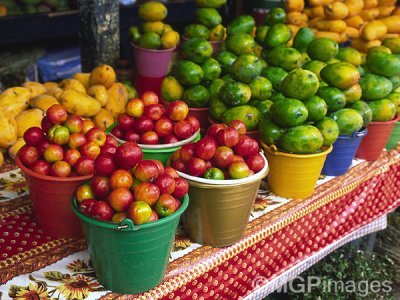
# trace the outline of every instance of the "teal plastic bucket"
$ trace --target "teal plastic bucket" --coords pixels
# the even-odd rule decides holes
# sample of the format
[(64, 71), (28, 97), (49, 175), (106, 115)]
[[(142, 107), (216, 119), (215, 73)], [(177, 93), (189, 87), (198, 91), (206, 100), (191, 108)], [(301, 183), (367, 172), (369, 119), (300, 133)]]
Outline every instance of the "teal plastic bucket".
[(386, 145), (386, 149), (390, 150), (396, 147), (398, 143), (400, 140), (400, 121), (398, 121), (394, 126), (394, 127), (390, 136), (387, 144)]
[(140, 225), (134, 225), (130, 219), (125, 219), (119, 224), (99, 221), (91, 218), (80, 212), (74, 197), (71, 202), (72, 209), (81, 221), (84, 235), (86, 240), (93, 265), (96, 272), (98, 281), (107, 289), (117, 293), (130, 294), (135, 294), (147, 291), (158, 285), (164, 277), (170, 254), (180, 217), (189, 205), (189, 196), (185, 195), (181, 202), (180, 208), (174, 213), (169, 216), (153, 222)]
[[(143, 154), (143, 159), (148, 160), (157, 160), (161, 161), (165, 165), (168, 160), (175, 151), (179, 149), (185, 144), (192, 142), (196, 142), (201, 139), (200, 130), (196, 135), (186, 140), (181, 141), (173, 144), (169, 144), (170, 146), (165, 146), (161, 144), (159, 145), (146, 145), (138, 144), (142, 150)], [(109, 134), (114, 127), (118, 125), (115, 123), (108, 128), (107, 127), (106, 133)], [(122, 144), (126, 142), (126, 141), (116, 138), (118, 143)], [(180, 146), (171, 146), (175, 144)]]

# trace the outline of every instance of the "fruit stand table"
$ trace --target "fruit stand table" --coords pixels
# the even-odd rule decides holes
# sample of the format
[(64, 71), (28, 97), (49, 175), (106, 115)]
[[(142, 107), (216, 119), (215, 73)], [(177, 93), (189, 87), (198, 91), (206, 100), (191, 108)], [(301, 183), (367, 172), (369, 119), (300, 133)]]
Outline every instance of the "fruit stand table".
[(302, 200), (290, 200), (274, 196), (262, 185), (244, 238), (234, 245), (224, 248), (215, 248), (194, 244), (178, 231), (165, 278), (159, 286), (141, 295), (118, 295), (104, 289), (98, 284), (83, 240), (59, 239), (52, 238), (40, 230), (33, 219), (25, 182), (19, 170), (12, 163), (6, 163), (2, 168), (0, 176), (0, 284), (0, 291), (5, 299), (27, 299), (28, 295), (43, 299), (55, 298), (64, 299), (232, 299), (243, 297), (250, 299), (260, 299), (297, 275), (340, 246), (363, 235), (386, 228), (386, 214), (400, 205), (400, 146), (393, 150), (384, 152), (378, 160), (373, 162), (355, 160), (351, 169), (345, 175), (338, 177), (321, 177), (312, 197)]

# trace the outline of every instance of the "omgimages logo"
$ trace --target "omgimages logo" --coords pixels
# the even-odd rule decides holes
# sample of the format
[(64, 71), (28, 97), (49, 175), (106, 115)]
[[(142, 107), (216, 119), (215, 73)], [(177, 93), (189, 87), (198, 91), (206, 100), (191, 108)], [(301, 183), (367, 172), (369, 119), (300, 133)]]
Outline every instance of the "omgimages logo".
[[(371, 293), (384, 293), (389, 294), (392, 290), (391, 281), (385, 281), (381, 282), (376, 280), (372, 281), (364, 280), (366, 281), (351, 281), (353, 280), (345, 281), (327, 279), (315, 276), (304, 277), (298, 276), (274, 291), (280, 293), (285, 293), (289, 292), (294, 293), (311, 293), (314, 289), (318, 289), (320, 292), (329, 294), (332, 293), (351, 293), (349, 294), (357, 293), (359, 296), (364, 297)], [(256, 276), (253, 280), (252, 285), (255, 289), (260, 287), (267, 283), (268, 281), (264, 276)]]

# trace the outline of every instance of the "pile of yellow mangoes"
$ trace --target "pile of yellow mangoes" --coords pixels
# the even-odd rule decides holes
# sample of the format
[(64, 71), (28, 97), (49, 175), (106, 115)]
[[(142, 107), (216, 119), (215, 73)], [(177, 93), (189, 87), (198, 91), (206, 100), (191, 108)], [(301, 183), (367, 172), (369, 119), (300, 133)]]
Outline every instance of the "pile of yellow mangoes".
[[(91, 118), (96, 126), (105, 129), (113, 124), (119, 114), (125, 112), (126, 105), (129, 97), (128, 91), (124, 84), (116, 81), (116, 74), (113, 68), (108, 65), (100, 65), (94, 69), (89, 73), (77, 73), (72, 78), (64, 79), (60, 83), (52, 82), (41, 83), (32, 81), (26, 82), (21, 86), (8, 88), (0, 95), (0, 149), (0, 153), (8, 150), (10, 156), (14, 158), (17, 152), (24, 144), (23, 137), (24, 133), (28, 128), (36, 126), (40, 127), (42, 119), (47, 109), (54, 104), (62, 104), (70, 114), (78, 115), (87, 118)], [(2, 155), (0, 161), (2, 161)]]
[(157, 50), (155, 49), (167, 49), (176, 47), (180, 39), (179, 33), (173, 29), (170, 25), (163, 22), (168, 13), (167, 8), (163, 3), (156, 1), (148, 1), (139, 6), (139, 10), (138, 13), (143, 22), (140, 27), (135, 25), (129, 28), (129, 32), (134, 43), (142, 48)]
[(307, 26), (313, 29), (316, 37), (327, 37), (332, 39), (339, 43), (351, 40), (353, 48), (363, 52), (367, 52), (369, 48), (380, 45), (383, 40), (387, 38), (400, 37), (400, 8), (395, 8), (396, 0), (345, 0), (341, 1), (327, 0), (309, 0), (308, 3), (310, 7), (304, 8), (305, 0), (285, 0), (285, 8), (287, 13), (286, 22), (291, 28), (295, 32), (301, 27)]

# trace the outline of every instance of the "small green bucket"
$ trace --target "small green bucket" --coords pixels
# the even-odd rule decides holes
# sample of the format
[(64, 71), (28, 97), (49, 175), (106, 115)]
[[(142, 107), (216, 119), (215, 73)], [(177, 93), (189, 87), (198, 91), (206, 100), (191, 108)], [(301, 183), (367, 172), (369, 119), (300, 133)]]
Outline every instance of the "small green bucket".
[(170, 254), (180, 217), (188, 206), (189, 200), (189, 196), (185, 195), (178, 210), (169, 216), (153, 222), (140, 225), (134, 225), (130, 219), (125, 219), (119, 224), (99, 221), (91, 218), (81, 213), (78, 208), (74, 197), (71, 202), (74, 213), (81, 219), (84, 235), (87, 243), (93, 266), (96, 272), (98, 281), (106, 288), (114, 292), (126, 294), (135, 294), (147, 291), (158, 285), (164, 277)]
[(390, 150), (396, 147), (398, 143), (400, 140), (400, 121), (396, 123), (393, 129), (388, 141), (386, 145), (386, 149)]
[[(197, 142), (201, 136), (199, 131), (194, 137), (194, 134), (191, 138), (175, 143), (179, 146), (171, 146), (163, 147), (163, 145), (146, 145), (138, 144), (142, 150), (143, 154), (143, 159), (148, 160), (157, 160), (161, 161), (165, 165), (168, 160), (174, 152), (182, 147), (182, 145), (192, 142)], [(108, 128), (107, 127), (106, 133), (109, 134), (114, 127), (118, 125), (115, 123)], [(125, 143), (126, 141), (116, 138), (119, 144)], [(168, 145), (174, 145), (173, 143)]]

